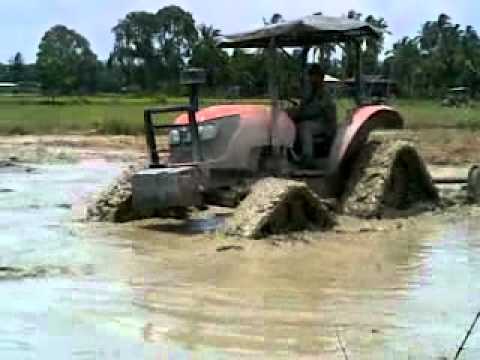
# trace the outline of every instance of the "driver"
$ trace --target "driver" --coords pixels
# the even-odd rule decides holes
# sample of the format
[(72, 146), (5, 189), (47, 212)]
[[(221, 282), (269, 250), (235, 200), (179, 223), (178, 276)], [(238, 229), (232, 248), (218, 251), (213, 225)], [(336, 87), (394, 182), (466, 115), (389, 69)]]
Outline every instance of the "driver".
[(314, 142), (313, 140), (315, 135), (325, 135), (329, 140), (334, 138), (337, 128), (337, 111), (336, 106), (325, 86), (324, 80), (325, 73), (322, 67), (318, 64), (313, 64), (308, 72), (310, 83), (310, 90), (305, 94), (299, 107), (292, 110), (290, 114), (297, 124), (297, 127), (302, 150), (302, 160), (306, 163), (312, 163), (314, 156)]

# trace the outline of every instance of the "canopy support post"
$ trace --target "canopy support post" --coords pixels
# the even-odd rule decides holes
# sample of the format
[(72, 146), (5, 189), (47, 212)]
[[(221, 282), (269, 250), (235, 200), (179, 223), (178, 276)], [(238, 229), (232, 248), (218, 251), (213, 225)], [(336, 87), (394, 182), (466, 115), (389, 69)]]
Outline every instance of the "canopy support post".
[(300, 56), (301, 58), (301, 90), (302, 102), (306, 97), (307, 93), (306, 88), (307, 90), (307, 72), (308, 56), (311, 49), (311, 46), (307, 46), (302, 49), (302, 51)]
[(272, 119), (271, 123), (269, 144), (272, 149), (274, 148), (276, 142), (275, 139), (277, 121), (279, 113), (279, 85), (277, 80), (278, 60), (275, 38), (272, 37), (270, 41), (269, 48), (269, 55), (270, 60), (269, 73), (269, 92), (271, 100), (271, 113)]
[(355, 69), (355, 97), (357, 105), (361, 105), (363, 100), (364, 95), (364, 91), (362, 71), (362, 54), (361, 41), (355, 39), (354, 43), (355, 49), (355, 58), (356, 56)]

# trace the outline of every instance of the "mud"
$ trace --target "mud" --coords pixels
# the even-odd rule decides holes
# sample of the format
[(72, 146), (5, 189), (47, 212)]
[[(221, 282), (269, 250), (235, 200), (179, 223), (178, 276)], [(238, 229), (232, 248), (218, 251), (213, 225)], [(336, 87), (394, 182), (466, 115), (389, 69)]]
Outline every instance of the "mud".
[(137, 137), (121, 136), (106, 136), (102, 137), (98, 136), (62, 135), (53, 135), (49, 136), (0, 136), (0, 166), (2, 163), (27, 164), (65, 164), (77, 162), (86, 159), (97, 158), (100, 154), (103, 159), (118, 162), (135, 162), (145, 158), (143, 150), (143, 140)]
[(391, 216), (398, 210), (409, 210), (413, 213), (432, 209), (439, 203), (439, 195), (425, 164), (415, 149), (413, 143), (401, 140), (394, 140), (376, 139), (372, 137), (368, 143), (364, 146), (358, 157), (354, 160), (345, 191), (341, 200), (343, 213), (364, 218), (379, 218)]
[[(479, 207), (469, 206), (397, 220), (367, 220), (340, 216), (333, 232), (309, 231), (273, 236), (266, 241), (247, 241), (227, 238), (213, 231), (225, 213), (210, 208), (211, 216), (185, 220), (152, 219), (123, 224), (75, 222), (73, 213), (91, 193), (114, 178), (125, 164), (90, 160), (70, 165), (42, 166), (38, 174), (14, 173), (0, 177), (0, 188), (13, 189), (13, 193), (0, 193), (1, 264), (14, 264), (5, 273), (30, 272), (42, 264), (52, 264), (52, 274), (1, 281), (2, 307), (0, 314), (0, 355), (6, 359), (84, 359), (88, 358), (145, 359), (173, 358), (296, 359), (343, 359), (339, 337), (350, 359), (420, 359), (453, 358), (459, 343), (478, 310), (480, 264)], [(468, 359), (480, 357), (480, 337), (472, 336), (463, 355)], [(73, 209), (59, 208), (58, 204), (73, 204)], [(31, 204), (37, 204), (39, 209), (30, 209)]]
[(3, 173), (8, 172), (23, 172), (30, 173), (35, 171), (35, 168), (31, 166), (28, 166), (19, 162), (18, 158), (14, 157), (9, 157), (8, 159), (4, 160), (0, 160), (0, 175), (3, 171)]
[(124, 170), (120, 176), (113, 180), (111, 184), (99, 192), (91, 199), (86, 211), (86, 220), (91, 221), (104, 221), (118, 223), (141, 219), (133, 210), (132, 201), (132, 176), (138, 171), (144, 167), (140, 165), (131, 165)]
[[(146, 328), (140, 329), (148, 344), (168, 343), (193, 348), (197, 355), (217, 357), (201, 349), (217, 349), (219, 358), (311, 358), (334, 359), (343, 358), (338, 346), (337, 333), (341, 336), (350, 357), (363, 359), (402, 358), (434, 358), (454, 353), (458, 342), (475, 313), (475, 304), (469, 305), (468, 294), (475, 294), (468, 284), (457, 283), (453, 280), (467, 276), (452, 273), (453, 268), (446, 269), (446, 262), (455, 269), (476, 272), (478, 268), (477, 256), (471, 254), (468, 261), (461, 261), (470, 247), (476, 247), (477, 240), (465, 244), (465, 237), (470, 239), (474, 232), (472, 225), (458, 225), (458, 218), (448, 221), (438, 218), (440, 225), (427, 216), (415, 220), (389, 221), (368, 221), (375, 229), (359, 230), (366, 222), (355, 218), (340, 219), (342, 232), (309, 232), (291, 234), (298, 237), (303, 236), (305, 241), (274, 241), (275, 235), (268, 242), (238, 241), (198, 234), (187, 236), (170, 232), (160, 226), (164, 221), (152, 221), (121, 225), (116, 231), (95, 229), (98, 239), (108, 234), (104, 242), (121, 246), (120, 260), (110, 271), (131, 278), (135, 306), (147, 312)], [(470, 355), (479, 354), (478, 338), (470, 344)], [(447, 311), (454, 303), (457, 311)], [(132, 245), (133, 252), (124, 253)]]
[(410, 131), (417, 137), (418, 141), (416, 141), (418, 149), (424, 159), (430, 164), (446, 166), (457, 166), (477, 164), (480, 163), (480, 139), (479, 132), (465, 129), (426, 129), (428, 130)]
[(66, 267), (52, 266), (36, 266), (29, 268), (25, 268), (4, 266), (0, 266), (0, 282), (5, 281), (12, 281), (28, 279), (53, 277), (57, 276), (74, 275), (73, 271)]
[(305, 183), (294, 181), (271, 178), (267, 178), (259, 181), (253, 185), (250, 193), (235, 211), (233, 217), (227, 221), (225, 231), (226, 235), (257, 239), (276, 234), (306, 229), (328, 229), (334, 225), (334, 216), (315, 194), (308, 187)]
[[(394, 218), (406, 217), (445, 208), (468, 204), (468, 197), (465, 190), (453, 188), (442, 188), (440, 192), (434, 185), (427, 167), (411, 142), (406, 140), (389, 139), (380, 133), (372, 136), (359, 157), (354, 162), (345, 193), (340, 202), (341, 212), (346, 215), (367, 219)], [(318, 198), (304, 183), (271, 178), (262, 180), (252, 187), (250, 194), (233, 213), (224, 228), (224, 233), (230, 236), (257, 239), (281, 233), (288, 233), (302, 230), (329, 229), (334, 225), (332, 205)], [(91, 221), (126, 222), (143, 218), (133, 211), (131, 178), (143, 165), (131, 166), (109, 186), (94, 197), (87, 209), (87, 220)], [(181, 214), (169, 212), (158, 216), (165, 217), (186, 217), (187, 211)]]
[[(25, 172), (30, 173), (41, 171), (39, 166), (52, 165), (67, 165), (79, 163), (83, 161), (95, 161), (100, 158), (104, 161), (120, 163), (124, 163), (125, 171), (107, 187), (101, 190), (93, 197), (85, 211), (85, 218), (92, 221), (106, 221), (123, 222), (137, 219), (131, 211), (131, 185), (130, 181), (132, 174), (140, 169), (142, 165), (127, 165), (129, 164), (141, 164), (143, 156), (138, 150), (140, 141), (136, 138), (128, 137), (69, 136), (45, 136), (39, 137), (31, 136), (6, 138), (0, 136), (0, 173), (18, 173)], [(72, 204), (57, 204), (57, 208), (71, 209)], [(38, 208), (38, 205), (31, 205), (31, 208)], [(131, 149), (124, 148), (131, 145)]]

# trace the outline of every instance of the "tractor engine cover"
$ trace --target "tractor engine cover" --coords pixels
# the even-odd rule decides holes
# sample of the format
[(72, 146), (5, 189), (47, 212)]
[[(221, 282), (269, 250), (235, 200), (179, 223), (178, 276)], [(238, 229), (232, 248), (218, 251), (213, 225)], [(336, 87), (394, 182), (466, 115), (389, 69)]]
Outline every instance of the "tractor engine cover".
[(175, 208), (186, 208), (201, 205), (202, 172), (198, 168), (190, 166), (172, 168), (149, 169), (138, 172), (134, 175), (132, 181), (132, 199), (134, 211), (140, 215), (146, 217), (153, 217), (158, 215), (164, 210)]

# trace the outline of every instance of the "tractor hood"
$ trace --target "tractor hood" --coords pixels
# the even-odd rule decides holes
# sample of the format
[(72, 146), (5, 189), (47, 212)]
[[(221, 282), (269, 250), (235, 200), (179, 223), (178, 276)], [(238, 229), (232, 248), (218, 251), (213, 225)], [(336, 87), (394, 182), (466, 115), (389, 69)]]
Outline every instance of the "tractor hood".
[[(252, 157), (257, 156), (265, 148), (271, 145), (279, 147), (289, 148), (293, 146), (296, 135), (295, 125), (286, 112), (280, 111), (278, 115), (274, 127), (271, 106), (259, 105), (221, 105), (204, 108), (198, 111), (196, 117), (200, 130), (209, 126), (215, 127), (216, 138), (202, 142), (203, 150), (205, 157), (209, 162), (215, 163), (214, 168), (227, 168), (255, 170), (252, 166)], [(190, 161), (191, 151), (188, 146), (173, 146), (171, 150), (171, 163), (184, 163)], [(188, 125), (188, 114), (182, 114), (175, 121), (175, 125)]]
[[(216, 106), (212, 106), (201, 109), (196, 113), (196, 119), (198, 123), (201, 123), (218, 120), (231, 118), (237, 116), (243, 119), (251, 119), (266, 118), (270, 111), (270, 107), (261, 105), (220, 105)], [(176, 118), (175, 123), (177, 125), (187, 125), (189, 121), (187, 112)]]
[[(250, 127), (257, 126), (266, 129), (270, 129), (272, 126), (273, 119), (271, 111), (271, 106), (263, 105), (223, 105), (213, 106), (201, 109), (196, 114), (196, 119), (199, 124), (212, 121), (224, 120), (229, 121), (239, 117), (241, 125)], [(277, 119), (276, 128), (276, 132), (281, 135), (286, 133), (291, 134), (291, 133), (295, 134), (295, 126), (293, 122), (289, 117), (286, 112), (281, 111)], [(184, 113), (176, 118), (174, 123), (177, 125), (186, 125), (189, 123), (188, 114)]]

